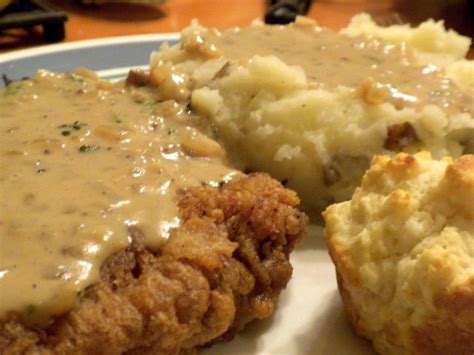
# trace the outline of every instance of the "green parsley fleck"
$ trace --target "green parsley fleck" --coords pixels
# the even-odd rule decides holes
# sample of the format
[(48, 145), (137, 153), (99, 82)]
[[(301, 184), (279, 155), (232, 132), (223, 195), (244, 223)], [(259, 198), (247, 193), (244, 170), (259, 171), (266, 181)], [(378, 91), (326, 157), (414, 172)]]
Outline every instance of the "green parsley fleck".
[(86, 123), (82, 123), (78, 121), (76, 121), (72, 124), (72, 128), (75, 130), (80, 130), (82, 126), (88, 125)]
[(158, 102), (159, 101), (147, 101), (143, 103), (145, 104), (144, 105), (147, 110), (147, 111), (152, 112), (156, 109)]
[(11, 84), (7, 86), (4, 93), (5, 96), (9, 96), (17, 94), (21, 89), (21, 85), (11, 85)]
[(83, 153), (92, 152), (100, 149), (100, 147), (96, 145), (83, 145), (79, 147), (79, 152)]
[(69, 79), (76, 82), (81, 83), (85, 82), (84, 78), (81, 77), (77, 75), (73, 74), (72, 74), (68, 76)]
[(29, 304), (27, 308), (27, 314), (30, 315), (34, 314), (37, 310), (37, 305), (33, 304)]

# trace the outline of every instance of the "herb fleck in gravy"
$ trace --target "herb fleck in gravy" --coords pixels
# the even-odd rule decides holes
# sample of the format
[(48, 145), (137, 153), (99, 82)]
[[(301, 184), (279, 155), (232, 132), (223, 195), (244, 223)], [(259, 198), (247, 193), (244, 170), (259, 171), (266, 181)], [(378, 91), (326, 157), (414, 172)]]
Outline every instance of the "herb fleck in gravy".
[[(218, 144), (199, 131), (200, 119), (187, 111), (185, 106), (159, 96), (157, 92), (146, 87), (129, 87), (123, 84), (112, 85), (101, 81), (91, 75), (57, 74), (41, 71), (31, 80), (12, 83), (0, 93), (0, 318), (14, 310), (34, 322), (42, 322), (73, 307), (81, 291), (98, 280), (100, 268), (106, 258), (130, 244), (130, 227), (139, 227), (144, 233), (148, 248), (158, 248), (180, 222), (176, 199), (179, 189), (231, 179), (237, 173), (227, 167), (222, 150)], [(449, 113), (472, 112), (472, 94), (459, 88), (435, 65), (422, 66), (415, 64), (412, 53), (406, 47), (364, 37), (351, 38), (314, 26), (257, 26), (211, 34), (207, 41), (208, 56), (222, 55), (238, 62), (249, 60), (255, 55), (275, 55), (288, 64), (302, 66), (312, 87), (332, 89), (340, 85), (356, 89), (369, 79), (387, 90), (387, 99), (398, 107), (421, 107), (432, 103)], [(133, 80), (146, 83), (149, 77), (136, 72)], [(198, 37), (199, 46), (204, 39)]]
[(53, 74), (43, 70), (31, 80), (12, 83), (0, 93), (0, 318), (10, 311), (19, 312), (32, 322), (42, 322), (73, 307), (81, 290), (98, 280), (100, 267), (106, 258), (130, 244), (129, 227), (139, 227), (145, 236), (147, 247), (158, 248), (180, 222), (176, 200), (177, 192), (181, 189), (206, 183), (217, 184), (234, 176), (236, 172), (226, 166), (223, 151), (217, 143), (208, 138), (197, 129), (201, 122), (184, 107), (173, 101), (164, 101), (149, 89), (128, 87), (123, 84), (112, 85), (98, 80), (72, 74)]

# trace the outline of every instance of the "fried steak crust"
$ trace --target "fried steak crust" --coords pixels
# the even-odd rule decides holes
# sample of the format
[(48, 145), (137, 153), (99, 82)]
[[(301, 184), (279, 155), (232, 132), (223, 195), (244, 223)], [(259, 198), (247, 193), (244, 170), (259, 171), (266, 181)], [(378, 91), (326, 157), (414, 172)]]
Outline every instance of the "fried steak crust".
[(250, 321), (267, 317), (273, 313), (280, 292), (287, 284), (293, 271), (288, 258), (295, 245), (303, 237), (308, 218), (294, 207), (300, 202), (295, 193), (285, 188), (265, 174), (254, 174), (233, 181), (220, 188), (200, 187), (187, 190), (180, 197), (179, 205), (183, 221), (182, 226), (174, 231), (167, 242), (156, 252), (148, 251), (143, 244), (143, 236), (139, 229), (132, 229), (130, 233), (133, 241), (128, 248), (110, 257), (101, 270), (101, 280), (82, 293), (78, 306), (67, 314), (57, 319), (46, 329), (26, 327), (19, 317), (12, 316), (0, 325), (0, 354), (173, 354), (193, 352), (198, 348), (221, 339), (229, 339)]

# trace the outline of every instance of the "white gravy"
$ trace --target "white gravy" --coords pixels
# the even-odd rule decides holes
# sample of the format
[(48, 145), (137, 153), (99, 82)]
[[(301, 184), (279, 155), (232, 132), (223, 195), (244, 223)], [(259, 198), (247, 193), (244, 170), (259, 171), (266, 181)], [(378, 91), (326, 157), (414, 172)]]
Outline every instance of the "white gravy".
[(127, 88), (122, 84), (115, 85), (73, 74), (57, 74), (41, 71), (31, 80), (12, 83), (0, 93), (0, 319), (13, 310), (33, 321), (42, 322), (73, 307), (80, 291), (98, 280), (100, 268), (106, 258), (130, 244), (129, 226), (138, 226), (144, 233), (148, 248), (157, 249), (169, 235), (170, 230), (181, 223), (175, 197), (180, 189), (231, 179), (237, 172), (227, 167), (221, 147), (196, 129), (200, 123), (198, 118), (173, 101), (162, 101), (147, 88)]
[(453, 82), (446, 78), (442, 69), (434, 65), (421, 66), (415, 62), (412, 52), (404, 46), (388, 43), (381, 40), (361, 36), (353, 38), (310, 24), (301, 25), (297, 24), (287, 26), (254, 26), (229, 30), (219, 33), (213, 33), (206, 39), (209, 47), (214, 53), (236, 61), (251, 59), (256, 54), (262, 56), (273, 55), (290, 65), (302, 66), (313, 87), (322, 87), (330, 89), (339, 86), (354, 88), (360, 87), (364, 80), (371, 78), (378, 84), (386, 88), (388, 99), (398, 107), (411, 106), (420, 108), (428, 104), (435, 104), (449, 113), (462, 112), (473, 112), (473, 93), (462, 90)]

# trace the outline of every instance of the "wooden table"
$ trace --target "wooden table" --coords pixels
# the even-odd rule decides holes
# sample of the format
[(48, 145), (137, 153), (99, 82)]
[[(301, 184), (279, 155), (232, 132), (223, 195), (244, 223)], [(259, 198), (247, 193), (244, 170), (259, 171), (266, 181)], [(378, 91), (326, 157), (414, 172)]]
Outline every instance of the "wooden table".
[[(248, 25), (253, 19), (262, 18), (265, 10), (265, 0), (167, 0), (164, 5), (152, 7), (136, 5), (116, 4), (109, 4), (97, 6), (85, 6), (74, 0), (48, 0), (68, 13), (69, 18), (66, 27), (66, 41), (72, 41), (113, 36), (166, 32), (178, 32), (190, 23), (193, 18), (197, 18), (203, 25), (224, 28)], [(311, 8), (309, 16), (317, 20), (319, 24), (336, 30), (346, 25), (352, 16), (362, 11), (366, 11), (377, 17), (386, 17), (397, 12), (406, 23), (416, 24), (429, 17), (445, 19), (448, 27), (454, 27), (459, 31), (472, 37), (474, 29), (473, 22), (473, 5), (467, 5), (472, 0), (420, 0), (414, 1), (390, 0), (316, 0)], [(42, 44), (39, 31), (15, 31), (0, 36), (0, 51), (5, 51), (29, 47)], [(474, 57), (474, 52), (471, 46), (470, 57)]]

